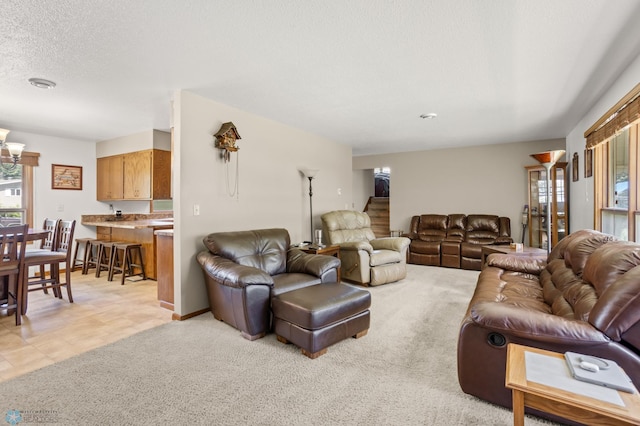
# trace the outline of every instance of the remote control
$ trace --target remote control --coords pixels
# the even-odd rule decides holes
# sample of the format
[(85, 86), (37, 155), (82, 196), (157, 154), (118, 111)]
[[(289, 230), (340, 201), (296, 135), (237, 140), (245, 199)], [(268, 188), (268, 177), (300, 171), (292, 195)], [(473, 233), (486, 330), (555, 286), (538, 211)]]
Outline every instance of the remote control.
[(593, 372), (597, 372), (600, 370), (599, 369), (598, 365), (586, 361), (582, 361), (579, 365), (582, 369)]

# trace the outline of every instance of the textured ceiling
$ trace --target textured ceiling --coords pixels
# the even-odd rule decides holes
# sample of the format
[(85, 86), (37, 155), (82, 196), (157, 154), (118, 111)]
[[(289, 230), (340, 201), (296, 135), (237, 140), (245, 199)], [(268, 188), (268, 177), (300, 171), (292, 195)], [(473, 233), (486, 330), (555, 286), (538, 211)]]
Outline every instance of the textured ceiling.
[[(168, 130), (170, 98), (178, 88), (353, 146), (354, 155), (533, 140), (563, 137), (640, 52), (640, 2), (636, 0), (352, 0), (271, 0), (265, 1), (233, 0), (3, 0), (0, 18), (0, 127), (90, 141), (102, 140), (155, 128)], [(38, 90), (26, 82), (32, 76), (56, 81), (55, 90)], [(421, 114), (437, 112), (436, 120), (420, 119)]]

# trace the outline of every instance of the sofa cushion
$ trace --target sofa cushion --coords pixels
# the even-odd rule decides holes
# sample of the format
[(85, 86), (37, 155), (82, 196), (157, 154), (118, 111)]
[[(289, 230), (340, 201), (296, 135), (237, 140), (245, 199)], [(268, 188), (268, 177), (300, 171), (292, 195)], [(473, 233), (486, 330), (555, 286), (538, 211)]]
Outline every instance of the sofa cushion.
[(447, 231), (447, 238), (451, 240), (456, 239), (460, 241), (464, 240), (466, 232), (466, 227), (467, 223), (466, 219), (466, 215), (462, 214), (450, 214), (449, 217), (449, 228)]
[(578, 277), (582, 277), (584, 267), (588, 258), (593, 252), (604, 244), (609, 242), (615, 240), (615, 237), (594, 231), (593, 233), (588, 233), (571, 241), (566, 247), (564, 253), (564, 257), (565, 263)]
[(411, 252), (416, 253), (422, 254), (426, 254), (439, 255), (441, 242), (439, 241), (433, 241), (413, 240), (411, 244)]
[(204, 238), (203, 242), (211, 253), (227, 258), (241, 265), (254, 267), (264, 271), (270, 275), (274, 275), (286, 272), (287, 251), (290, 245), (290, 238), (287, 229), (263, 229), (257, 230), (213, 233)]
[(593, 308), (589, 317), (589, 322), (604, 333), (614, 341), (625, 341), (635, 348), (640, 348), (640, 266), (636, 266), (621, 276), (613, 283), (609, 287)]
[(321, 283), (321, 279), (315, 276), (301, 273), (286, 273), (273, 276), (274, 285), (272, 289), (271, 295), (276, 296), (283, 293)]
[(373, 267), (377, 266), (401, 262), (402, 258), (401, 253), (397, 251), (387, 250), (374, 250), (370, 255), (370, 266)]
[(603, 295), (609, 286), (617, 280), (624, 274), (640, 264), (640, 245), (631, 242), (623, 241), (615, 241), (602, 246), (593, 252), (586, 262), (583, 273), (583, 279), (593, 285), (599, 297)]
[(500, 228), (499, 217), (495, 215), (467, 215), (467, 232), (474, 231), (484, 231), (491, 234), (494, 234), (494, 236), (499, 233)]
[(448, 215), (428, 214), (426, 215), (421, 215), (417, 231), (418, 237), (420, 240), (429, 242), (436, 241), (441, 241), (445, 238), (448, 225)]
[(371, 224), (370, 217), (365, 213), (355, 211), (344, 210), (329, 212), (322, 215), (323, 229), (329, 244), (339, 245), (346, 242), (369, 241), (376, 238), (371, 228)]
[(475, 244), (492, 244), (499, 235), (500, 227), (500, 221), (498, 216), (492, 215), (470, 215), (467, 217), (466, 240), (467, 242)]

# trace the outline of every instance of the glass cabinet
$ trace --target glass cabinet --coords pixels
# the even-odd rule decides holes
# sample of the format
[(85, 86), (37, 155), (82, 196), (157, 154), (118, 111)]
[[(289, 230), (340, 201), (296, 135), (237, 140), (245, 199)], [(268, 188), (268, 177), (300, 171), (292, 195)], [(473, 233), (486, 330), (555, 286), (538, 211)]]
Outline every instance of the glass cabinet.
[(547, 203), (547, 171), (542, 165), (526, 166), (528, 187), (527, 228), (528, 240), (524, 243), (531, 247), (547, 249), (549, 239), (547, 233), (547, 208), (551, 208), (551, 247), (555, 246), (557, 242), (569, 233), (568, 202), (568, 182), (566, 178), (567, 162), (558, 162), (551, 170), (552, 179), (550, 203)]

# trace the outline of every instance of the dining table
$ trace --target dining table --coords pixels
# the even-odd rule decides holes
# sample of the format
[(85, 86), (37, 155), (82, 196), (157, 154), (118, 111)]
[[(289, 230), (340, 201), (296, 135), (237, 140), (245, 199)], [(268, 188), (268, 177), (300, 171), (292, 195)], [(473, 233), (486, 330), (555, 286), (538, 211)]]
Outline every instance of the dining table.
[[(47, 238), (51, 231), (42, 229), (29, 228), (27, 233), (26, 240), (28, 243), (43, 240)], [(0, 309), (7, 309), (4, 307), (8, 302), (8, 282), (7, 277), (3, 277), (0, 280)], [(12, 309), (9, 309), (7, 314), (12, 315)], [(20, 239), (24, 242), (24, 237)]]

